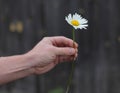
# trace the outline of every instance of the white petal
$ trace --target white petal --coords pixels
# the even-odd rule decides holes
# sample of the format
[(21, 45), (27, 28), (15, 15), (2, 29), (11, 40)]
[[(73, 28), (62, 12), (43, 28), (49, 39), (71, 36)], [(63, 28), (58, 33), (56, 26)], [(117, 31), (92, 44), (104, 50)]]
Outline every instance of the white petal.
[(76, 29), (78, 29), (78, 27), (76, 26), (72, 26)]
[(68, 16), (69, 21), (71, 18), (72, 20), (72, 15), (70, 13)]
[(70, 24), (72, 19), (71, 20), (71, 15), (69, 13), (69, 16), (64, 19)]
[(75, 14), (74, 16), (73, 14), (73, 19), (78, 20), (78, 19), (82, 19), (82, 17), (76, 13)]
[(84, 28), (85, 30), (88, 25), (80, 25), (79, 28), (82, 29)]
[(88, 27), (87, 23), (86, 25), (80, 25), (83, 27)]
[[(76, 13), (74, 14), (73, 15), (73, 16), (70, 14), (66, 17), (65, 18), (66, 21), (72, 26), (76, 29), (84, 29), (82, 28), (87, 29), (86, 27), (88, 27), (88, 23), (87, 25), (88, 22), (89, 21), (84, 18), (82, 18), (82, 16)], [(72, 24), (71, 23), (72, 20), (76, 20), (81, 24), (79, 26), (75, 26)]]
[(89, 22), (85, 19), (81, 19), (80, 22), (82, 24), (88, 23)]
[(82, 19), (82, 16), (76, 13), (76, 17), (80, 19)]

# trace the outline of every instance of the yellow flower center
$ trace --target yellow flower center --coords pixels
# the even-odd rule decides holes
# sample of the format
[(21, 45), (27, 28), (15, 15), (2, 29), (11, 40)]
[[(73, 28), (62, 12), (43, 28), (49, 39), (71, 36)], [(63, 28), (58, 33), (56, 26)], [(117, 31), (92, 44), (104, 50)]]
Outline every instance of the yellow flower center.
[(81, 24), (76, 20), (72, 20), (71, 23), (73, 26), (79, 26)]

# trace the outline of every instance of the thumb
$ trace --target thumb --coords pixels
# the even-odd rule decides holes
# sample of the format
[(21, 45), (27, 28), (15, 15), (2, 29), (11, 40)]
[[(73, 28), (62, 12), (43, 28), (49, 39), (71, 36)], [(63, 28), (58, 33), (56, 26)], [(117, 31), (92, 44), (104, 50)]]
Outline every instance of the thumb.
[(75, 51), (76, 52), (74, 48), (67, 47), (61, 48), (57, 47), (55, 51), (56, 51), (56, 55), (65, 56), (75, 55)]

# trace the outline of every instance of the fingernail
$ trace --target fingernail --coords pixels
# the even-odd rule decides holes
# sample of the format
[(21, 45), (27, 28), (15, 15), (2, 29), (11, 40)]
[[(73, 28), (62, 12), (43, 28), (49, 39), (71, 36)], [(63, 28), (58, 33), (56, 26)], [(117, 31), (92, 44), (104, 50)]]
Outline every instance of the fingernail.
[(78, 56), (78, 54), (75, 54), (74, 59), (75, 60), (77, 60)]
[(78, 48), (78, 44), (76, 42), (76, 48)]
[(70, 55), (71, 55), (75, 54), (75, 50), (76, 49), (72, 48), (70, 50)]
[(75, 49), (76, 53), (78, 53), (78, 49), (77, 48)]

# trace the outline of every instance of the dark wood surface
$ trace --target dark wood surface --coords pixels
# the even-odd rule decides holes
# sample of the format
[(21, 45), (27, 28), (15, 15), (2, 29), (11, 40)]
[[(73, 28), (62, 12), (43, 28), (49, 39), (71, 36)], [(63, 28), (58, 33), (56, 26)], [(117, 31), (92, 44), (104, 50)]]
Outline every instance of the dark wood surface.
[[(76, 31), (76, 40), (79, 44), (79, 54), (78, 58), (76, 62), (76, 67), (74, 75), (73, 84), (70, 93), (120, 93), (120, 9), (119, 0), (0, 0), (0, 56), (6, 56), (26, 53), (28, 51), (44, 37), (47, 36), (57, 36), (62, 35), (71, 38), (71, 31), (72, 27), (70, 27), (64, 19), (67, 14), (77, 12), (89, 20), (89, 25), (88, 30), (80, 30)], [(53, 90), (59, 90), (63, 91), (66, 89), (66, 85), (70, 70), (71, 70), (71, 63), (64, 63), (59, 65), (51, 71), (43, 75), (37, 76), (31, 76), (11, 83), (0, 87), (0, 93), (54, 93)], [(55, 92), (58, 93), (66, 93), (64, 92)]]

